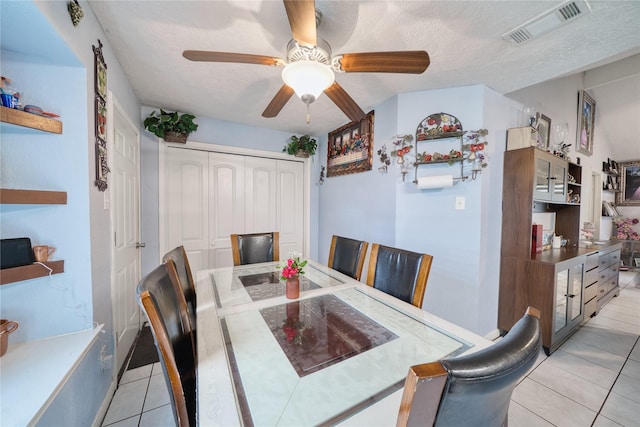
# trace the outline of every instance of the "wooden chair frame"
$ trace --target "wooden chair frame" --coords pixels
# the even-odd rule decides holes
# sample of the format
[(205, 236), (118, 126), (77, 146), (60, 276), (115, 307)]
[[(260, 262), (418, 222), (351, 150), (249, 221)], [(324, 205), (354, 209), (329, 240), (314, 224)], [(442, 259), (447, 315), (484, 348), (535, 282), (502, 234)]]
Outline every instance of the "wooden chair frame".
[[(412, 299), (411, 304), (421, 309), (426, 291), (426, 286), (430, 271), (433, 259), (433, 256), (428, 254), (422, 254), (422, 258), (416, 282), (416, 288)], [(378, 253), (380, 244), (374, 243), (372, 246), (370, 256), (366, 284), (370, 286), (374, 285)]]
[[(360, 252), (358, 255), (358, 259), (355, 279), (360, 281), (369, 244), (365, 241), (361, 241), (362, 243), (362, 247)], [(341, 236), (333, 235), (331, 244), (330, 249), (328, 261), (328, 266), (331, 268), (333, 265), (337, 240)]]
[(192, 323), (190, 314), (188, 313), (187, 302), (180, 283), (176, 268), (175, 263), (172, 259), (167, 259), (164, 263), (166, 267), (170, 280), (177, 295), (179, 302), (180, 317), (183, 324), (187, 330), (186, 332), (191, 336), (191, 341), (194, 358), (197, 362), (197, 353), (195, 345), (195, 335), (196, 325)]
[[(238, 236), (249, 236), (252, 234), (268, 234), (266, 233), (251, 233), (247, 234), (230, 234), (232, 253), (234, 266), (238, 266), (241, 265), (240, 253), (238, 241)], [(273, 235), (273, 261), (279, 261), (279, 232), (278, 231), (270, 233)]]
[(166, 368), (171, 388), (169, 391), (173, 396), (176, 407), (176, 416), (179, 427), (190, 427), (189, 418), (185, 395), (175, 357), (164, 325), (160, 317), (155, 303), (149, 291), (145, 289), (139, 296), (141, 304), (151, 325), (152, 330)]
[[(184, 246), (181, 245), (163, 256), (163, 263), (167, 264), (171, 279), (175, 286), (177, 285), (176, 291), (181, 294), (185, 304), (185, 307), (188, 307), (183, 288), (181, 285), (179, 275), (177, 271), (176, 264), (170, 256), (171, 253), (177, 250), (182, 258), (185, 268), (187, 276), (188, 286), (193, 295), (196, 296), (195, 283)], [(196, 329), (195, 319), (188, 313), (188, 308), (187, 309), (187, 317), (189, 321), (190, 329), (193, 333)], [(194, 300), (194, 311), (196, 309)], [(169, 267), (169, 260), (171, 265)]]

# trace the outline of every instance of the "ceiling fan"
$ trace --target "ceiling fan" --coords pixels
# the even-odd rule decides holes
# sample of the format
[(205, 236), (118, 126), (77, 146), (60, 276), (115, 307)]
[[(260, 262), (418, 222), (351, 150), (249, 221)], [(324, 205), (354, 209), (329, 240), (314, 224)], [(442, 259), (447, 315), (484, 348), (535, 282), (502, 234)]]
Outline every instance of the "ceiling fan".
[[(284, 83), (261, 115), (267, 118), (276, 117), (295, 92), (306, 105), (309, 111), (309, 106), (323, 91), (335, 105), (352, 121), (359, 121), (364, 117), (365, 113), (343, 88), (335, 80), (334, 72), (371, 72), (421, 74), (426, 70), (430, 63), (429, 57), (426, 51), (404, 51), (349, 53), (332, 56), (329, 44), (317, 36), (316, 29), (322, 15), (315, 8), (315, 0), (283, 0), (293, 36), (287, 47), (286, 60), (277, 57), (238, 53), (194, 50), (185, 50), (182, 56), (192, 61), (243, 63), (284, 67), (281, 75)], [(307, 123), (311, 120), (308, 112)]]

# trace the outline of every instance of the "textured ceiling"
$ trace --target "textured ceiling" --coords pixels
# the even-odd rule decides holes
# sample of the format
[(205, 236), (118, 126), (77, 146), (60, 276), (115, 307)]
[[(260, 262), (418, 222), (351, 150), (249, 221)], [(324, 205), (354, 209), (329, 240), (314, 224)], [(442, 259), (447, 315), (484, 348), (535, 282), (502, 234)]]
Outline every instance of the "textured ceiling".
[[(562, 2), (552, 1), (318, 1), (315, 6), (324, 15), (317, 34), (329, 42), (334, 54), (357, 52), (400, 50), (427, 50), (432, 63), (424, 74), (415, 75), (349, 73), (336, 75), (336, 79), (365, 112), (397, 93), (478, 84), (484, 84), (502, 93), (507, 93), (547, 80), (571, 74), (640, 52), (640, 1), (589, 1), (592, 12), (535, 40), (516, 46), (502, 39), (501, 35)], [(183, 50), (211, 50), (285, 57), (287, 43), (292, 37), (282, 1), (90, 1), (90, 5), (102, 26), (138, 97), (144, 105), (185, 112), (256, 126), (320, 135), (348, 123), (346, 116), (323, 94), (311, 107), (311, 125), (305, 123), (306, 107), (297, 97), (293, 96), (275, 119), (262, 118), (261, 113), (281, 86), (281, 68), (258, 65), (191, 62), (182, 57)]]

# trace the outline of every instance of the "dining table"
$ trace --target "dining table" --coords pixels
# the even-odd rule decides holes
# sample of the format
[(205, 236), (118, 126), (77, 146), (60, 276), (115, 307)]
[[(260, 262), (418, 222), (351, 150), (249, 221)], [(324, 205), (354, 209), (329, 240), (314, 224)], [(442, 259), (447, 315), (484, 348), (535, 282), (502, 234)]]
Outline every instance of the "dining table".
[(426, 311), (391, 296), (310, 259), (300, 278), (300, 294), (298, 299), (287, 299), (278, 261), (196, 271), (197, 319), (197, 417), (199, 426), (313, 426), (318, 425), (395, 426), (405, 379), (410, 366), (473, 352), (491, 345), (491, 341)]

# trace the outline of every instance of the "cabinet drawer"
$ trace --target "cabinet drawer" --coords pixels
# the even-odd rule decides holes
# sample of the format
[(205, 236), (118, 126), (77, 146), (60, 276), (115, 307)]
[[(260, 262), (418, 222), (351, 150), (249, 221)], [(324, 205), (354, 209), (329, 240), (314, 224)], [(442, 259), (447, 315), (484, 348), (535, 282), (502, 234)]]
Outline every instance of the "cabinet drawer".
[(584, 295), (584, 301), (588, 301), (593, 298), (597, 296), (598, 292), (598, 285), (597, 283), (589, 286), (585, 288)]
[(621, 253), (620, 250), (616, 250), (618, 251), (611, 252), (609, 255), (610, 266), (611, 265), (619, 265), (620, 257)]
[(599, 262), (599, 269), (602, 269), (608, 267), (610, 264), (610, 255), (608, 254), (600, 254), (598, 264)]
[(598, 281), (599, 279), (600, 273), (597, 269), (593, 269), (589, 271), (588, 270), (585, 274), (584, 281), (585, 286), (588, 286)]
[(601, 299), (606, 294), (608, 290), (608, 286), (607, 283), (598, 283), (597, 288), (598, 290), (597, 299)]
[(604, 282), (608, 280), (608, 279), (618, 275), (619, 274), (618, 269), (620, 268), (616, 265), (614, 265), (602, 270), (600, 270), (598, 274), (598, 278), (599, 282)]
[(616, 287), (618, 286), (618, 280), (613, 278), (610, 278), (610, 279), (604, 282), (599, 282), (597, 286), (598, 286), (598, 298), (601, 298), (611, 290)]
[(599, 253), (595, 253), (586, 257), (585, 267), (585, 271), (588, 271), (598, 267), (599, 263)]

